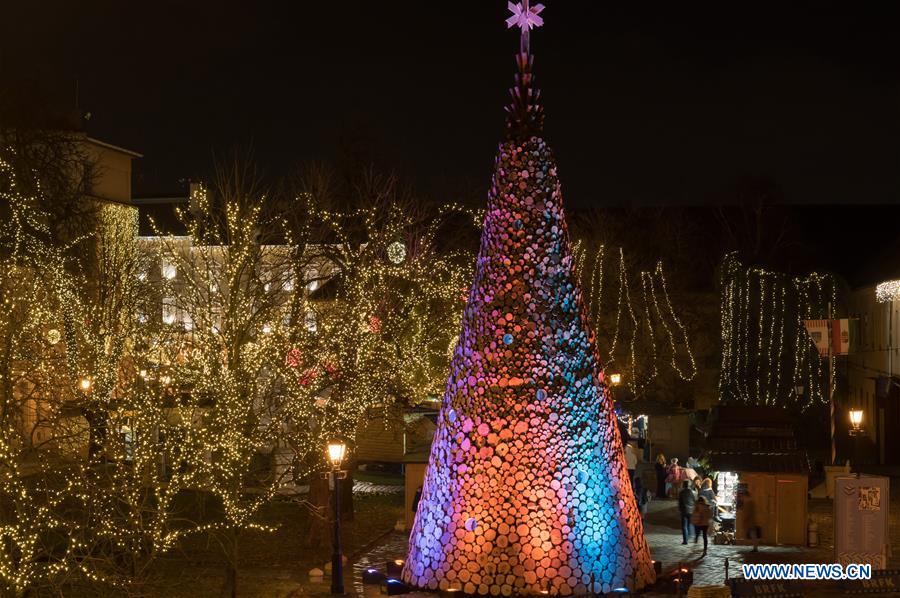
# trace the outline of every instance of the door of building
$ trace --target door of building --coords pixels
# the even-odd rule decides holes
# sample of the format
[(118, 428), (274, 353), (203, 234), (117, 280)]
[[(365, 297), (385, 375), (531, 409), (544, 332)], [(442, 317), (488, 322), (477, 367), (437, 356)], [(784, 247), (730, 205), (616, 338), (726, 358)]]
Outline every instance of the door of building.
[[(743, 503), (752, 503), (753, 524), (760, 528), (762, 543), (774, 543), (776, 539), (775, 527), (776, 523), (775, 515), (776, 509), (775, 476), (771, 474), (757, 473), (740, 473), (739, 492), (743, 490), (747, 492), (741, 499)], [(748, 511), (744, 509), (739, 509), (736, 524), (736, 537), (740, 540), (747, 539), (748, 524), (745, 515)]]
[(801, 545), (806, 544), (806, 517), (799, 514), (806, 512), (805, 505), (807, 498), (806, 484), (802, 483), (799, 478), (789, 479), (778, 477), (776, 484), (776, 507), (777, 511), (776, 544)]

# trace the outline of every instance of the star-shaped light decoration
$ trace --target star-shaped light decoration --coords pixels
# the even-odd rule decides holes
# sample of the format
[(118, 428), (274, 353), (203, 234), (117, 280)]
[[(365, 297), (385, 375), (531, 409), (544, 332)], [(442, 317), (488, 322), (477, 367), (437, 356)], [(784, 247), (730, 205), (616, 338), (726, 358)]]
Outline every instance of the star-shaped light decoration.
[(516, 3), (508, 2), (508, 8), (513, 14), (506, 21), (508, 28), (519, 26), (523, 32), (530, 30), (535, 27), (539, 27), (543, 25), (543, 19), (539, 15), (545, 8), (543, 4), (537, 4), (526, 9), (522, 2)]

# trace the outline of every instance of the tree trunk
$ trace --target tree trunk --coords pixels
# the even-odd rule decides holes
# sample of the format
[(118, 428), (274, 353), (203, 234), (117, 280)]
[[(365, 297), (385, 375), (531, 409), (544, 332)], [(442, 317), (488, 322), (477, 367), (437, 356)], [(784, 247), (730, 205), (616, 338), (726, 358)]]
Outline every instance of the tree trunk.
[(107, 427), (108, 423), (107, 421), (108, 415), (102, 408), (98, 408), (91, 406), (84, 410), (84, 417), (88, 421), (89, 427), (88, 460), (92, 462), (98, 461), (103, 452), (108, 431)]
[(221, 594), (222, 598), (237, 598), (237, 574), (239, 531), (235, 528), (230, 528), (226, 534), (225, 551), (226, 555), (226, 564), (225, 577)]
[(328, 480), (319, 475), (314, 475), (310, 480), (310, 490), (309, 501), (312, 506), (310, 517), (310, 523), (306, 539), (306, 547), (315, 547), (328, 548), (330, 553), (331, 542), (330, 527), (331, 517), (330, 496)]

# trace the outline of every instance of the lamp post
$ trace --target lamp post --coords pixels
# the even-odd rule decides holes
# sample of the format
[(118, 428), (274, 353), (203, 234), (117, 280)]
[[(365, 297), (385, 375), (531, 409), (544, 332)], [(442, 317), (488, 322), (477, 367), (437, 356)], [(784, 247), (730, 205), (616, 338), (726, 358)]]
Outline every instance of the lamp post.
[(622, 375), (619, 373), (613, 373), (611, 374), (610, 375), (610, 384), (613, 386), (619, 386), (621, 383), (622, 379)]
[(344, 595), (341, 539), (340, 514), (340, 480), (346, 477), (346, 471), (341, 469), (346, 451), (346, 445), (344, 441), (339, 439), (335, 439), (328, 442), (327, 449), (327, 456), (332, 468), (330, 474), (333, 484), (334, 532), (332, 560), (331, 585), (331, 594)]
[(862, 424), (864, 412), (861, 408), (856, 408), (849, 411), (849, 416), (851, 427), (849, 433), (854, 441), (854, 460), (856, 461), (857, 477), (859, 477), (860, 473), (859, 442), (859, 438), (864, 432), (861, 425)]

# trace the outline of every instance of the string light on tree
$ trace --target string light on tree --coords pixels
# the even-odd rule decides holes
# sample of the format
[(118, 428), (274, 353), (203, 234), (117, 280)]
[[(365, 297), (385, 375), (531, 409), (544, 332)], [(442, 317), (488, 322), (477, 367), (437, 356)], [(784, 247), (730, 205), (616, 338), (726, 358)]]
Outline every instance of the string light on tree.
[[(677, 314), (670, 296), (662, 261), (658, 261), (653, 271), (640, 271), (637, 278), (640, 286), (634, 291), (640, 299), (633, 302), (631, 286), (624, 250), (619, 247), (615, 252), (614, 280), (607, 281), (604, 265), (608, 259), (606, 247), (601, 245), (594, 250), (588, 249), (585, 243), (577, 243), (573, 250), (582, 283), (587, 316), (598, 333), (598, 343), (607, 365), (622, 364), (627, 372), (627, 386), (636, 394), (642, 394), (660, 375), (659, 361), (666, 355), (672, 371), (680, 380), (691, 381), (697, 376), (697, 368), (686, 326)], [(617, 286), (614, 301), (603, 292), (611, 285)], [(666, 339), (665, 349), (658, 347), (657, 340), (660, 335)], [(608, 346), (604, 346), (604, 339), (610, 339)], [(620, 339), (627, 339), (627, 345), (620, 343)]]
[[(792, 277), (762, 268), (743, 266), (735, 254), (728, 254), (722, 265), (721, 296), (722, 364), (719, 383), (721, 401), (759, 405), (796, 405), (803, 407), (828, 400), (827, 367), (811, 345), (803, 320), (827, 318), (829, 302), (834, 306), (836, 299), (836, 281), (829, 275), (812, 273), (805, 277)], [(798, 386), (807, 389), (801, 397), (794, 391)]]

